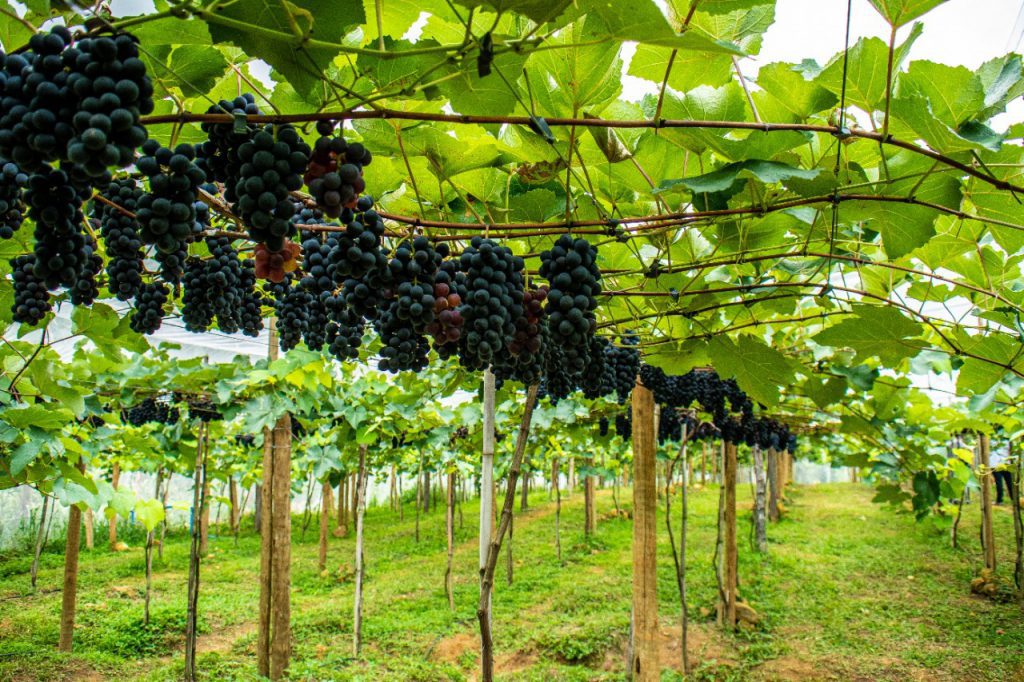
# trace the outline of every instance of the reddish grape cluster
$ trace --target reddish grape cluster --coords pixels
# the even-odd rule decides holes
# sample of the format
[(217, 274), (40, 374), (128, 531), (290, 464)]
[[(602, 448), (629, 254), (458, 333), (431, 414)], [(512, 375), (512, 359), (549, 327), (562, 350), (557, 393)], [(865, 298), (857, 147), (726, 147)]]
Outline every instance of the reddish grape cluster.
[(359, 142), (348, 144), (342, 136), (334, 136), (334, 123), (330, 121), (320, 121), (317, 125), (317, 130), (321, 136), (315, 143), (304, 180), (317, 204), (328, 217), (337, 218), (342, 215), (343, 209), (355, 209), (358, 197), (365, 189), (365, 182), (362, 176), (362, 168), (372, 161), (372, 154)]
[(434, 287), (434, 295), (435, 299), (434, 310), (435, 316), (434, 321), (427, 326), (426, 331), (433, 336), (435, 343), (439, 346), (444, 344), (457, 342), (461, 338), (463, 322), (462, 316), (458, 309), (462, 302), (461, 296), (456, 292), (445, 282), (437, 282)]
[(280, 283), (284, 281), (286, 273), (294, 272), (298, 266), (298, 258), (301, 254), (301, 249), (298, 244), (285, 240), (282, 250), (278, 251), (272, 251), (263, 243), (257, 244), (254, 251), (255, 271), (256, 278), (265, 279), (275, 283)]
[(524, 353), (535, 354), (541, 350), (541, 328), (544, 311), (543, 304), (547, 297), (548, 287), (542, 286), (536, 289), (529, 290), (524, 293), (523, 309), (525, 313), (516, 320), (516, 330), (512, 340), (509, 345), (509, 349), (512, 354), (518, 356)]

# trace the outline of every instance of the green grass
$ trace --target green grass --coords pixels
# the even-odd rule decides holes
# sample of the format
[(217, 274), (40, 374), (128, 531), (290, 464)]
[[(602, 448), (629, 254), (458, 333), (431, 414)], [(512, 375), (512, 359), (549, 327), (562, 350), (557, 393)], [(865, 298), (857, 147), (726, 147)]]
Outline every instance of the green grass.
[[(794, 490), (787, 519), (769, 528), (769, 554), (753, 554), (749, 544), (749, 486), (740, 486), (740, 593), (763, 617), (760, 628), (724, 635), (713, 624), (715, 585), (711, 566), (717, 490), (693, 492), (688, 562), (693, 680), (1010, 680), (1024, 677), (1024, 621), (1020, 605), (971, 598), (968, 583), (979, 568), (977, 505), (965, 507), (961, 550), (950, 550), (946, 528), (870, 503), (871, 489), (852, 485), (827, 485)], [(351, 643), (353, 538), (331, 539), (328, 577), (318, 574), (315, 520), (302, 543), (295, 520), (292, 578), (294, 653), (290, 676), (296, 680), (473, 680), (477, 665), (475, 503), (464, 504), (455, 560), (455, 612), (448, 610), (443, 584), (445, 550), (443, 509), (422, 517), (420, 543), (414, 539), (413, 512), (407, 506), (404, 521), (385, 508), (370, 509), (367, 519), (364, 649), (358, 660), (351, 655)], [(554, 506), (540, 490), (531, 496), (531, 510), (515, 517), (512, 586), (506, 583), (506, 555), (502, 554), (494, 600), (498, 679), (521, 682), (621, 680), (629, 623), (631, 578), (631, 521), (619, 518), (601, 518), (595, 538), (582, 534), (582, 493), (563, 501), (561, 563), (554, 548)], [(59, 554), (44, 554), (38, 593), (31, 594), (25, 556), (0, 558), (0, 680), (180, 680), (188, 545), (181, 533), (170, 536), (162, 561), (154, 565), (153, 619), (148, 629), (142, 627), (143, 558), (139, 547), (118, 555), (101, 548), (82, 554), (75, 653), (56, 653), (62, 563)], [(249, 532), (236, 543), (228, 535), (211, 538), (212, 556), (202, 564), (198, 668), (208, 680), (254, 680), (259, 538)], [(659, 512), (659, 609), (662, 619), (664, 680), (679, 680), (679, 607), (663, 518)], [(1007, 509), (996, 510), (1002, 576), (1011, 575), (1012, 525)], [(614, 509), (610, 491), (599, 491), (598, 517)]]

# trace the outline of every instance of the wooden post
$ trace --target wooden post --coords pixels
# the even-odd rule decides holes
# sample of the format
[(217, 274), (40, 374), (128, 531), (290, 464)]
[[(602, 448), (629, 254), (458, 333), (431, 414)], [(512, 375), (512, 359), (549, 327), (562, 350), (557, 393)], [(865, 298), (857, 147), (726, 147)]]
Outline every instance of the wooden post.
[(452, 568), (454, 552), (454, 524), (456, 472), (450, 469), (447, 479), (446, 510), (446, 524), (447, 558), (445, 577), (445, 588), (450, 610), (455, 611), (453, 589), (453, 579)]
[[(290, 655), (290, 571), (291, 545), (291, 416), (285, 413), (276, 423), (273, 429), (265, 428), (261, 509), (261, 525), (260, 608), (257, 638), (257, 660), (259, 674), (276, 682), (285, 676)], [(268, 355), (271, 360), (278, 358), (278, 343), (275, 321), (271, 318)]]
[(635, 682), (656, 682), (660, 679), (658, 614), (657, 610), (656, 541), (656, 432), (654, 420), (655, 407), (653, 393), (638, 381), (632, 393), (633, 496), (634, 508), (632, 555), (633, 566), (632, 601), (632, 641), (629, 677)]
[(354, 520), (356, 537), (355, 558), (355, 581), (353, 635), (353, 655), (359, 657), (361, 645), (362, 604), (364, 573), (365, 569), (364, 564), (363, 546), (364, 538), (364, 517), (366, 474), (366, 459), (367, 445), (360, 445), (357, 477), (355, 482), (356, 492), (356, 504)]
[(333, 502), (333, 490), (329, 480), (325, 480), (322, 485), (321, 516), (319, 544), (318, 566), (321, 572), (325, 571), (327, 566), (327, 559), (328, 541), (330, 530), (330, 519)]
[(576, 483), (575, 460), (575, 456), (570, 456), (567, 476), (566, 499), (571, 498)]
[(767, 474), (769, 490), (769, 495), (767, 511), (769, 521), (776, 522), (780, 520), (779, 503), (780, 496), (779, 485), (779, 454), (777, 450), (773, 448), (768, 450), (767, 455)]
[[(70, 652), (72, 648), (76, 610), (78, 566), (82, 512), (77, 506), (72, 505), (69, 509), (68, 524), (66, 534), (63, 586), (58, 649), (65, 652)], [(85, 471), (85, 461), (81, 459), (78, 466), (81, 472)]]
[(559, 462), (558, 458), (554, 457), (552, 461), (552, 484), (555, 500), (555, 537), (556, 555), (559, 562), (561, 562), (560, 522), (561, 502), (561, 496)]
[(284, 414), (274, 427), (273, 446), (274, 465), (273, 470), (273, 517), (272, 521), (273, 549), (271, 579), (271, 602), (270, 679), (276, 681), (285, 677), (290, 655), (290, 575), (291, 541), (291, 447), (292, 436), (290, 415)]
[(708, 441), (702, 442), (701, 461), (700, 470), (702, 487), (706, 486), (706, 480), (707, 470), (706, 463), (708, 451)]
[(723, 587), (725, 602), (722, 606), (724, 627), (731, 630), (736, 627), (736, 606), (738, 577), (737, 566), (736, 489), (737, 456), (735, 443), (726, 443), (723, 470), (724, 499), (725, 503), (723, 520), (724, 526), (724, 582)]
[(269, 677), (270, 635), (270, 621), (271, 615), (273, 536), (271, 529), (272, 513), (273, 468), (274, 464), (273, 449), (274, 431), (269, 428), (264, 428), (263, 437), (263, 469), (258, 519), (261, 530), (259, 616), (257, 635), (257, 660), (259, 676)]
[(187, 607), (184, 652), (184, 682), (194, 682), (197, 673), (195, 668), (198, 619), (198, 600), (201, 559), (200, 542), (200, 511), (206, 503), (204, 497), (209, 487), (205, 484), (206, 474), (205, 466), (207, 441), (206, 434), (207, 423), (200, 421), (197, 432), (197, 444), (193, 491), (192, 521), (187, 592)]
[(92, 509), (90, 508), (85, 511), (83, 519), (83, 524), (85, 533), (86, 549), (90, 550), (94, 549), (94, 515)]
[(982, 539), (984, 552), (985, 568), (994, 572), (996, 568), (996, 550), (993, 532), (992, 485), (992, 473), (990, 467), (990, 443), (988, 434), (979, 434), (979, 461), (981, 473), (982, 513)]
[[(115, 549), (117, 542), (117, 519), (116, 514), (112, 514), (108, 521), (109, 546), (111, 550)], [(115, 491), (119, 488), (120, 470), (119, 463), (114, 462), (112, 468), (111, 483), (112, 487)]]
[(231, 532), (237, 534), (238, 530), (241, 509), (240, 504), (237, 482), (232, 475), (229, 479), (229, 497), (230, 505), (229, 526)]
[(337, 534), (342, 537), (346, 536), (348, 531), (347, 505), (348, 483), (348, 475), (342, 475), (338, 488), (337, 519)]
[(204, 474), (201, 510), (199, 516), (200, 542), (199, 547), (199, 551), (202, 556), (206, 556), (209, 552), (210, 501), (210, 483), (208, 478)]
[[(495, 378), (489, 367), (483, 374), (483, 422), (481, 472), (481, 488), (479, 536), (479, 565), (481, 581), (481, 594), (485, 594), (483, 579), (491, 540), (494, 515), (494, 489), (493, 466), (495, 446)], [(486, 617), (490, 621), (490, 595), (487, 594)], [(483, 650), (482, 655), (485, 665), (488, 652)]]
[(755, 445), (752, 449), (752, 463), (755, 482), (755, 497), (754, 514), (756, 546), (758, 552), (767, 552), (766, 520), (767, 488), (766, 471), (762, 449)]
[[(584, 481), (585, 523), (584, 529), (587, 536), (594, 534), (596, 530), (595, 487), (595, 478), (589, 472), (585, 477)], [(593, 467), (593, 458), (587, 458), (587, 464), (589, 470)]]

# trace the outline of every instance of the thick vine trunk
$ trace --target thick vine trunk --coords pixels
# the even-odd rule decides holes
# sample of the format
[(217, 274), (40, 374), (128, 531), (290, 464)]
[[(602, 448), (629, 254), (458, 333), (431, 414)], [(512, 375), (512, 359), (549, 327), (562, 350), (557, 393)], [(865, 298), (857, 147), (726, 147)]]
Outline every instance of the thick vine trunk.
[(633, 497), (633, 530), (632, 553), (633, 574), (632, 589), (632, 639), (629, 676), (634, 682), (657, 682), (660, 678), (656, 564), (657, 554), (656, 521), (657, 492), (656, 487), (656, 449), (655, 404), (652, 392), (638, 381), (632, 393)]
[(41, 552), (44, 544), (47, 527), (47, 518), (50, 498), (46, 495), (42, 495), (43, 503), (41, 509), (38, 523), (39, 523), (34, 549), (34, 555), (30, 570), (30, 581), (33, 592), (36, 588), (39, 563)]
[[(481, 545), (481, 586), (477, 612), (481, 635), (481, 682), (494, 682), (494, 666), (491, 609), (491, 593), (493, 586), (494, 576), (503, 538), (511, 523), (517, 483), (529, 433), (532, 416), (537, 397), (538, 385), (534, 384), (528, 388), (524, 409), (508, 474), (508, 485), (502, 509), (501, 520), (485, 551)], [(485, 374), (485, 419), (490, 411), (490, 440), (487, 439), (488, 431), (485, 420), (485, 452), (489, 449), (493, 458), (494, 377), (489, 370)], [(484, 534), (483, 529), (489, 525), (489, 519), (482, 515), (481, 538)], [(482, 486), (482, 491), (491, 490), (491, 485)]]
[(206, 442), (205, 433), (207, 424), (201, 421), (198, 428), (196, 458), (193, 482), (193, 524), (192, 522), (187, 593), (187, 610), (186, 615), (184, 676), (185, 682), (194, 682), (196, 678), (196, 653), (199, 585), (201, 557), (201, 513), (195, 513), (206, 505), (205, 495), (208, 490), (205, 472)]
[[(66, 536), (64, 572), (59, 637), (59, 643), (58, 647), (60, 651), (70, 652), (72, 648), (76, 610), (78, 566), (82, 511), (76, 506), (70, 506)], [(79, 470), (85, 472), (85, 461), (79, 461)]]
[(773, 448), (768, 450), (767, 455), (767, 475), (769, 491), (767, 510), (768, 521), (775, 522), (780, 520), (779, 502), (780, 498), (779, 487), (779, 458), (778, 451)]
[(723, 542), (724, 546), (723, 559), (723, 585), (724, 603), (720, 605), (723, 626), (730, 631), (736, 627), (737, 586), (738, 582), (737, 561), (736, 486), (737, 460), (736, 445), (726, 442), (722, 472), (723, 476), (724, 503), (723, 520)]
[[(114, 549), (117, 543), (117, 519), (116, 514), (112, 514), (108, 520), (108, 542), (110, 549)], [(120, 471), (120, 465), (115, 462), (112, 467), (111, 482), (112, 487), (115, 491), (119, 489)]]
[(765, 465), (762, 450), (757, 446), (753, 446), (752, 451), (753, 469), (755, 480), (755, 502), (754, 506), (755, 546), (758, 552), (767, 552), (766, 511), (766, 502), (767, 486)]
[(327, 564), (328, 540), (330, 532), (330, 520), (333, 503), (332, 495), (333, 491), (329, 481), (325, 481), (322, 486), (321, 512), (318, 563), (319, 570), (322, 572), (326, 570)]
[(446, 503), (446, 527), (447, 559), (444, 583), (450, 610), (455, 611), (453, 589), (453, 577), (452, 568), (454, 552), (454, 529), (455, 495), (456, 475), (454, 471), (449, 471), (448, 476)]
[(987, 434), (979, 434), (979, 460), (981, 472), (981, 483), (982, 503), (981, 507), (982, 519), (982, 541), (984, 552), (985, 568), (994, 572), (996, 568), (996, 549), (993, 531), (992, 486), (992, 475), (990, 467), (990, 442)]
[(355, 587), (353, 633), (353, 655), (359, 657), (361, 645), (362, 611), (363, 583), (364, 579), (364, 513), (366, 476), (365, 465), (367, 446), (361, 445), (359, 449), (359, 466), (357, 475), (356, 488), (355, 528), (356, 536), (355, 559)]

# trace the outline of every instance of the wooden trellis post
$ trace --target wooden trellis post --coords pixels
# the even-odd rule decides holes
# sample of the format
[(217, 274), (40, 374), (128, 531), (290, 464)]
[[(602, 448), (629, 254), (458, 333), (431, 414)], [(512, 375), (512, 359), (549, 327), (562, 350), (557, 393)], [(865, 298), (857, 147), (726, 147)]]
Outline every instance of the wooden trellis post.
[(633, 554), (632, 641), (630, 663), (630, 678), (636, 682), (655, 682), (660, 679), (658, 648), (658, 626), (656, 560), (656, 509), (657, 501), (656, 478), (656, 447), (655, 408), (653, 393), (638, 381), (632, 393), (632, 432), (634, 481), (633, 486)]
[(981, 471), (981, 483), (982, 503), (981, 507), (982, 519), (982, 538), (984, 549), (985, 568), (994, 572), (996, 568), (996, 550), (993, 532), (992, 485), (992, 474), (990, 468), (990, 442), (988, 434), (979, 434), (979, 463)]
[[(291, 546), (291, 418), (286, 413), (276, 423), (273, 429), (264, 428), (264, 445), (261, 522), (263, 532), (261, 536), (260, 610), (257, 637), (257, 661), (259, 674), (274, 680), (281, 680), (286, 672), (290, 656), (290, 568)], [(274, 320), (270, 322), (269, 358), (273, 360), (278, 357), (278, 343)]]

